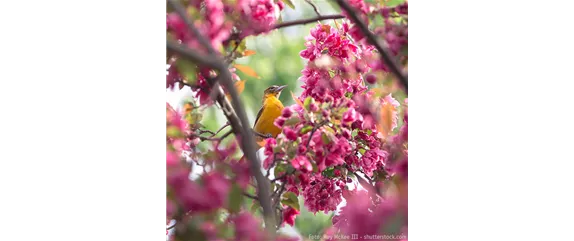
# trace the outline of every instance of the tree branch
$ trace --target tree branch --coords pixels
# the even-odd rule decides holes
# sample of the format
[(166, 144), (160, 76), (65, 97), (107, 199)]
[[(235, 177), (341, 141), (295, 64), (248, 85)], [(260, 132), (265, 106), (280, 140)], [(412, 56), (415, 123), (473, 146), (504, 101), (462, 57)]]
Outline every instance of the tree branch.
[(172, 51), (177, 53), (183, 57), (200, 64), (206, 65), (214, 69), (218, 70), (218, 79), (225, 87), (228, 91), (232, 101), (231, 105), (224, 93), (218, 86), (216, 80), (209, 78), (205, 78), (211, 88), (217, 88), (216, 98), (236, 135), (241, 137), (240, 145), (246, 157), (249, 161), (251, 173), (257, 181), (258, 197), (262, 207), (265, 220), (266, 229), (273, 235), (275, 230), (275, 216), (269, 199), (270, 193), (269, 180), (265, 178), (260, 170), (261, 165), (256, 153), (255, 141), (253, 135), (251, 135), (251, 130), (243, 105), (235, 88), (228, 67), (223, 60), (215, 56), (215, 52), (210, 44), (189, 19), (182, 5), (175, 0), (167, 0), (185, 22), (187, 26), (196, 36), (208, 51), (211, 56), (205, 57), (182, 45), (167, 41), (166, 47)]
[(408, 76), (401, 71), (398, 66), (400, 66), (390, 57), (389, 53), (377, 39), (377, 37), (369, 30), (367, 25), (357, 16), (355, 9), (348, 4), (345, 0), (336, 0), (338, 4), (349, 16), (358, 26), (371, 44), (373, 44), (380, 54), (383, 61), (402, 84), (406, 93), (408, 93)]
[(299, 20), (284, 22), (276, 25), (271, 29), (277, 29), (292, 26), (298, 25), (302, 25), (315, 22), (317, 21), (331, 19), (339, 19), (344, 18), (344, 16), (339, 14), (335, 14), (337, 15), (327, 15), (315, 17), (316, 18), (304, 19)]

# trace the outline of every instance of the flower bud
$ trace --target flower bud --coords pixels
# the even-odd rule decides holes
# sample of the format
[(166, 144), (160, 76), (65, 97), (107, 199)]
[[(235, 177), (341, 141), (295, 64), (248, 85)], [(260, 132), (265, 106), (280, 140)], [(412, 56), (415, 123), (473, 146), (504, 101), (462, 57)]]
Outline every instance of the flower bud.
[(297, 133), (290, 128), (284, 128), (283, 131), (284, 135), (285, 133), (286, 138), (292, 141), (295, 141), (297, 138)]
[(285, 119), (280, 117), (276, 119), (274, 123), (275, 125), (279, 127), (283, 127), (284, 123), (285, 123)]
[(377, 80), (375, 76), (376, 75), (370, 74), (366, 76), (366, 82), (370, 84), (375, 84)]
[(286, 119), (291, 117), (292, 113), (292, 110), (289, 108), (284, 108), (282, 112), (282, 117), (286, 118)]

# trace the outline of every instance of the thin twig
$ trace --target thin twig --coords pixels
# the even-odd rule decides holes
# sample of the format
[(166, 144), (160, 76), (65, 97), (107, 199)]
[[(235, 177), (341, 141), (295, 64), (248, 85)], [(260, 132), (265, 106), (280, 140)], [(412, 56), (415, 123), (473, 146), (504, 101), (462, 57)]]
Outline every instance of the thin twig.
[(257, 196), (252, 195), (246, 192), (243, 192), (243, 195), (252, 199), (257, 200), (258, 200)]
[(357, 177), (358, 182), (366, 189), (371, 193), (374, 194), (374, 195), (382, 198), (379, 194), (379, 192), (377, 188), (368, 182), (362, 177), (357, 174), (358, 173), (353, 172), (348, 168), (347, 168), (349, 172), (350, 172)]
[(373, 44), (380, 54), (383, 61), (402, 84), (406, 93), (408, 93), (408, 76), (402, 72), (395, 60), (391, 58), (389, 53), (383, 45), (378, 41), (376, 36), (369, 30), (367, 25), (358, 17), (356, 12), (354, 8), (349, 5), (345, 0), (336, 0), (338, 4), (349, 16), (358, 26), (371, 44)]
[(229, 122), (225, 122), (227, 123), (221, 127), (221, 128), (217, 130), (213, 136), (217, 135), (218, 133), (222, 131), (222, 130), (228, 126), (229, 126)]
[(304, 0), (309, 4), (310, 4), (315, 12), (318, 16), (322, 16), (321, 15), (316, 6), (312, 1), (313, 0)]
[(275, 182), (276, 181), (284, 178), (289, 175), (293, 174), (295, 171), (296, 170), (291, 170), (293, 171), (287, 172), (278, 177), (275, 177), (275, 178), (271, 180), (271, 182)]
[(273, 137), (269, 134), (263, 134), (258, 132), (254, 130), (252, 130), (254, 134), (260, 137), (265, 138), (270, 138)]
[(273, 156), (273, 161), (272, 163), (267, 170), (267, 172), (265, 176), (267, 178), (269, 177), (271, 169), (275, 166), (276, 163), (279, 159), (276, 158), (276, 154), (278, 153), (274, 153)]
[(222, 141), (228, 136), (232, 133), (232, 130), (229, 131), (225, 133), (225, 134), (220, 137), (221, 141)]
[(276, 29), (297, 25), (301, 25), (311, 23), (322, 20), (333, 19), (339, 19), (344, 18), (344, 16), (339, 14), (335, 14), (337, 15), (326, 15), (308, 19), (304, 19), (292, 21), (284, 22), (276, 25), (271, 29)]
[(213, 134), (209, 137), (212, 137), (216, 135), (216, 133), (212, 131), (208, 130), (198, 130), (200, 131), (200, 135), (206, 133)]
[(169, 230), (175, 227), (177, 223), (177, 222), (172, 225), (166, 228), (168, 229), (165, 230)]
[(312, 132), (311, 130), (310, 135), (306, 145), (306, 149), (308, 149), (310, 144), (310, 142), (315, 132), (321, 127), (327, 123), (327, 121), (324, 121), (318, 124), (318, 125), (313, 127)]

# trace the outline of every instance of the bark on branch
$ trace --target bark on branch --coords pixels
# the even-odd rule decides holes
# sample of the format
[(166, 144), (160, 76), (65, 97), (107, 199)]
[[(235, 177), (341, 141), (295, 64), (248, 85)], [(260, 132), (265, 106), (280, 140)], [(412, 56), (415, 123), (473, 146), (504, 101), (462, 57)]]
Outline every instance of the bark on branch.
[[(231, 105), (224, 93), (216, 84), (215, 80), (206, 77), (206, 79), (211, 88), (217, 88), (216, 98), (236, 135), (241, 138), (240, 145), (250, 165), (250, 171), (257, 181), (258, 197), (262, 207), (265, 220), (266, 229), (273, 235), (275, 231), (275, 216), (271, 205), (270, 196), (270, 184), (268, 179), (264, 177), (260, 169), (261, 165), (256, 153), (255, 141), (248, 121), (246, 113), (237, 91), (234, 86), (228, 67), (222, 59), (214, 54), (208, 56), (204, 56), (182, 45), (167, 40), (166, 48), (176, 53), (181, 57), (186, 58), (198, 64), (212, 68), (218, 71), (218, 80), (228, 91), (232, 101)], [(196, 36), (209, 52), (213, 49), (189, 19), (182, 5), (175, 0), (168, 0), (168, 2), (176, 11), (188, 26), (187, 26)]]
[(344, 18), (344, 16), (339, 14), (335, 14), (337, 15), (326, 15), (320, 16), (313, 18), (297, 20), (285, 22), (278, 24), (273, 27), (273, 29), (277, 29), (296, 25), (302, 25), (315, 22), (317, 21), (331, 19), (339, 19)]

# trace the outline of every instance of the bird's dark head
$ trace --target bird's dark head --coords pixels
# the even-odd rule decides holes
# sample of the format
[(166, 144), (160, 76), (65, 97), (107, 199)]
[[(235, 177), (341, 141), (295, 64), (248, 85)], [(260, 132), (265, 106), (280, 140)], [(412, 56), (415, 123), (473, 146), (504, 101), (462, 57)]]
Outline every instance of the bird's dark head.
[(273, 96), (277, 97), (281, 94), (282, 90), (287, 86), (285, 85), (280, 86), (274, 85), (273, 85), (269, 87), (264, 91), (264, 96)]

